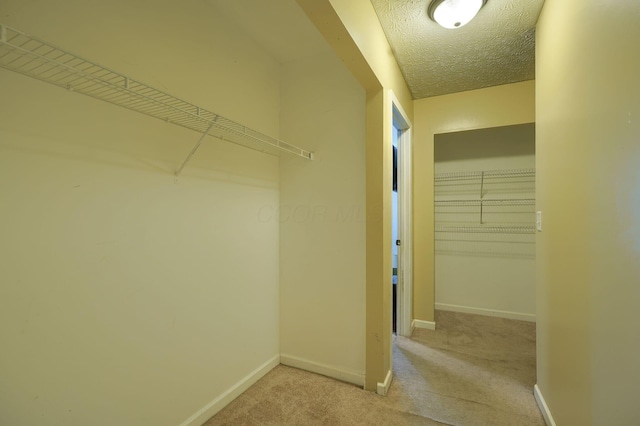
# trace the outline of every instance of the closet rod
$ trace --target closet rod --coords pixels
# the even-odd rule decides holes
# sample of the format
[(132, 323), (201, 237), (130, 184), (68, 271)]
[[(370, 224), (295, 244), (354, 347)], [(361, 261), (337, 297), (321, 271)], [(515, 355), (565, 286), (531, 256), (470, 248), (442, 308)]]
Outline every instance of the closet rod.
[(286, 152), (312, 161), (314, 156), (312, 152), (256, 131), (224, 117), (85, 59), (8, 26), (0, 24), (0, 67), (76, 92), (120, 106), (204, 134), (209, 134), (220, 139), (264, 152)]

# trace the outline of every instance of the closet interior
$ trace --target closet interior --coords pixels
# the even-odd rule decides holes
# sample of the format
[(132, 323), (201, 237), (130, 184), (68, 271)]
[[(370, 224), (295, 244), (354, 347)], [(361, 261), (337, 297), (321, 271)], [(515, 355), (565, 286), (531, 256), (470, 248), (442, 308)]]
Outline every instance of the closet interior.
[(535, 284), (534, 277), (535, 255), (535, 175), (534, 124), (505, 127), (436, 135), (434, 193), (436, 271), (436, 308), (463, 312), (528, 320), (535, 320)]

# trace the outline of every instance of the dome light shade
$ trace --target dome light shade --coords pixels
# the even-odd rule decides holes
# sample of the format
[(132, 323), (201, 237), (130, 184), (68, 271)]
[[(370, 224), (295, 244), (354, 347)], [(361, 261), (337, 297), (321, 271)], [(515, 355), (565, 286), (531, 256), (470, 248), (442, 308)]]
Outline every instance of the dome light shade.
[(451, 29), (459, 28), (465, 25), (473, 19), (486, 2), (486, 0), (433, 0), (428, 7), (428, 13), (429, 17), (443, 27)]

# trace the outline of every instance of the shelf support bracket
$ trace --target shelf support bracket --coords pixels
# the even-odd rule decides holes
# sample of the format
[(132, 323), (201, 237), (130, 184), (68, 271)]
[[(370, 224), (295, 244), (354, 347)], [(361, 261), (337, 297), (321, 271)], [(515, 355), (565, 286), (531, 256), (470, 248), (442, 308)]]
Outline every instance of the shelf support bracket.
[(204, 133), (202, 134), (197, 142), (183, 162), (177, 171), (176, 170), (175, 176), (178, 177), (181, 172), (188, 162), (198, 149), (204, 139), (209, 133), (215, 124), (215, 121), (212, 121)]

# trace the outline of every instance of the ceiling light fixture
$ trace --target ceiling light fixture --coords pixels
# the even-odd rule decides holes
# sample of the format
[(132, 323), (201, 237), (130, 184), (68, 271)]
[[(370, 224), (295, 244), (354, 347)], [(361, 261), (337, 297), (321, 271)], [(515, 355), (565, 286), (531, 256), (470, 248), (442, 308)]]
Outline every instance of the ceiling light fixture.
[(433, 0), (428, 7), (428, 13), (429, 17), (443, 27), (451, 29), (459, 28), (465, 25), (473, 19), (481, 8), (483, 7), (487, 0)]

